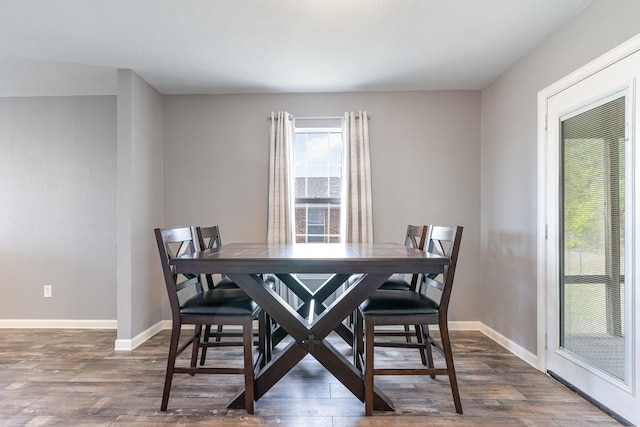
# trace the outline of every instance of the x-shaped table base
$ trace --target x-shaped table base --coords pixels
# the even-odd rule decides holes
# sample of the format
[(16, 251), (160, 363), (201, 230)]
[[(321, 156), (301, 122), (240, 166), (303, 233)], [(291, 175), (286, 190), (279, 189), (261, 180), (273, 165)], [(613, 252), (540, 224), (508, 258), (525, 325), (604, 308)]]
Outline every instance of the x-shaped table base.
[[(279, 328), (274, 336), (274, 343), (278, 342), (287, 334), (294, 339), (255, 376), (255, 400), (259, 399), (298, 363), (308, 354), (312, 355), (348, 389), (361, 401), (364, 402), (364, 375), (332, 345), (326, 339), (331, 332), (336, 331), (350, 345), (353, 341), (352, 332), (341, 322), (347, 317), (391, 275), (389, 274), (363, 274), (328, 306), (323, 302), (350, 276), (346, 275), (335, 275), (316, 291), (312, 292), (294, 277), (287, 275), (278, 275), (281, 281), (291, 289), (303, 301), (303, 305), (296, 311), (279, 295), (262, 281), (260, 275), (235, 273), (228, 276), (277, 322)], [(373, 407), (378, 410), (394, 410), (390, 399), (376, 387)], [(227, 406), (231, 408), (244, 408), (244, 390)]]

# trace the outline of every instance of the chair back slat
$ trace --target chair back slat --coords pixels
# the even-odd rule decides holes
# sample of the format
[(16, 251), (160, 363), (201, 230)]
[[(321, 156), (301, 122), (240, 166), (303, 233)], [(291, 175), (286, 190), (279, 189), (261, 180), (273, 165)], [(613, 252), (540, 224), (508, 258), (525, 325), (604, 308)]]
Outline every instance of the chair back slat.
[[(428, 226), (420, 225), (414, 225), (408, 224), (405, 241), (405, 246), (417, 249), (423, 250), (425, 245), (428, 230)], [(412, 290), (416, 290), (420, 278), (420, 274), (412, 274), (410, 284)]]
[(199, 282), (199, 278), (197, 276), (193, 276), (188, 278), (187, 279), (176, 284), (175, 288), (177, 293), (194, 285), (197, 286), (197, 282)]
[(440, 281), (434, 279), (427, 276), (425, 276), (422, 283), (423, 287), (426, 287), (427, 289), (432, 288), (437, 290), (441, 292), (444, 290), (444, 283)]
[[(215, 225), (215, 226), (204, 227), (196, 226), (196, 232), (199, 246), (200, 250), (209, 249), (214, 250), (219, 250), (222, 245), (220, 231), (219, 226)], [(208, 289), (214, 289), (215, 282), (212, 274), (206, 274), (205, 277), (208, 287)]]

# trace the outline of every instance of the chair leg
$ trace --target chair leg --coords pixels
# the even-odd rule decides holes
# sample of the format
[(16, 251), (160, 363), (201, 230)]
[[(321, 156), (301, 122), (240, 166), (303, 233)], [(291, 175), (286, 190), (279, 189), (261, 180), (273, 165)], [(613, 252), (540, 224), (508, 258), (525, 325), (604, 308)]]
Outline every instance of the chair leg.
[[(426, 366), (429, 368), (434, 368), (433, 356), (432, 345), (432, 339), (429, 333), (429, 325), (421, 325), (421, 331), (422, 335), (425, 342), (425, 347), (427, 358), (427, 362), (428, 362)], [(433, 373), (430, 377), (434, 380), (437, 376)]]
[(268, 326), (268, 322), (264, 311), (261, 311), (258, 316), (258, 355), (260, 362), (260, 368), (262, 368), (266, 365), (267, 361), (266, 360), (267, 354), (266, 348), (267, 342), (266, 336), (268, 332), (267, 330)]
[(363, 330), (363, 323), (362, 314), (356, 310), (352, 315), (353, 321), (353, 334), (354, 340), (352, 348), (353, 348), (354, 364), (358, 370), (362, 371), (361, 361), (361, 357), (364, 353)]
[(167, 364), (163, 394), (161, 405), (161, 411), (166, 411), (167, 409), (170, 392), (172, 384), (172, 379), (175, 367), (175, 362), (177, 357), (177, 353), (180, 335), (180, 324), (177, 322), (173, 322)]
[[(211, 333), (211, 325), (206, 325), (205, 327), (205, 331), (203, 339), (203, 342), (209, 342), (210, 337)], [(207, 349), (205, 345), (202, 349), (201, 353), (200, 364), (201, 366), (205, 364)]]
[(425, 344), (425, 340), (423, 336), (422, 327), (421, 325), (414, 325), (415, 331), (416, 336), (418, 344), (420, 344), (419, 350), (422, 364), (426, 366), (427, 362), (425, 353), (426, 351), (426, 347), (429, 346), (428, 342), (427, 340)]
[(452, 351), (451, 344), (449, 337), (447, 321), (446, 319), (440, 321), (440, 331), (442, 344), (449, 378), (455, 407), (458, 414), (462, 414), (463, 412), (457, 382)]
[(369, 416), (373, 414), (374, 396), (374, 376), (373, 372), (374, 366), (374, 322), (373, 318), (363, 318), (365, 333), (364, 345), (365, 359), (365, 368), (364, 372), (365, 382), (364, 386), (365, 396), (365, 415)]
[(272, 351), (273, 347), (272, 334), (274, 328), (274, 324), (272, 319), (266, 312), (264, 313), (265, 319), (265, 362), (268, 363), (272, 360)]
[[(201, 348), (201, 343), (202, 325), (195, 325), (192, 346), (191, 367), (195, 369), (197, 362), (199, 349)], [(195, 373), (192, 373), (191, 376), (195, 376)], [(202, 347), (203, 351), (206, 347)]]
[(248, 414), (254, 414), (254, 378), (253, 355), (253, 329), (252, 324), (253, 320), (249, 317), (243, 322), (243, 337), (244, 359), (245, 398), (245, 407)]

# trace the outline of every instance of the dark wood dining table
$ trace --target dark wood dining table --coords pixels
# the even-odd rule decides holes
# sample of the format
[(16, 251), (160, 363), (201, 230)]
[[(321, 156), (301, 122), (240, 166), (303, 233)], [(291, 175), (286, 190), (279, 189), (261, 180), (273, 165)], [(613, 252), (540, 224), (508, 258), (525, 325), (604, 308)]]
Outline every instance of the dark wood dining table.
[[(255, 400), (259, 399), (288, 372), (308, 354), (312, 355), (356, 397), (364, 403), (364, 377), (362, 372), (326, 339), (334, 331), (350, 345), (353, 341), (352, 331), (343, 321), (389, 277), (396, 273), (441, 273), (449, 262), (447, 258), (397, 244), (375, 243), (350, 243), (344, 244), (322, 243), (292, 244), (235, 243), (223, 245), (218, 251), (206, 250), (174, 258), (171, 262), (179, 274), (226, 274), (260, 306), (264, 309), (279, 326), (272, 336), (275, 344), (288, 335), (292, 338), (284, 348), (259, 370), (255, 378)], [(294, 307), (263, 280), (265, 274), (274, 275), (299, 298), (300, 304)], [(326, 273), (328, 279), (314, 292), (295, 276), (302, 273)], [(377, 388), (373, 406), (378, 410), (394, 410), (392, 401)], [(228, 406), (241, 409), (244, 405), (243, 390)], [(328, 298), (335, 294), (335, 299)]]

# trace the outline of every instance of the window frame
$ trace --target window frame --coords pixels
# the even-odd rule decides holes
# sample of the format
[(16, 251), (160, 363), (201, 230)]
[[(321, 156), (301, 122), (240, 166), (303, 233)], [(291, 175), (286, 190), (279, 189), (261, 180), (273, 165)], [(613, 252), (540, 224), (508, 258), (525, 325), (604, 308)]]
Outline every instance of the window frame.
[[(294, 190), (291, 196), (294, 213), (292, 217), (294, 236), (294, 243), (298, 243), (297, 218), (296, 212), (300, 208), (305, 208), (305, 219), (308, 218), (308, 213), (309, 209), (318, 205), (325, 205), (324, 210), (330, 212), (330, 209), (340, 209), (340, 214), (338, 240), (340, 242), (344, 242), (346, 237), (345, 224), (345, 216), (343, 210), (346, 199), (344, 182), (346, 150), (344, 134), (344, 118), (340, 117), (325, 118), (331, 120), (332, 124), (325, 126), (318, 125), (324, 120), (310, 117), (296, 117), (293, 121), (293, 152), (294, 166), (291, 170), (291, 179)], [(297, 158), (296, 153), (297, 134), (326, 134), (328, 142), (331, 134), (340, 134), (341, 142), (340, 187), (340, 197), (296, 197), (296, 189), (297, 179), (300, 178), (296, 173), (295, 162)], [(330, 233), (331, 222), (330, 219), (325, 219), (324, 226), (324, 235), (325, 241), (330, 241), (331, 237), (336, 235)], [(308, 243), (309, 234), (308, 231), (309, 226), (308, 221), (305, 221), (305, 227), (304, 242)], [(313, 126), (298, 126), (298, 121), (313, 123)], [(340, 126), (335, 125), (339, 120)], [(326, 176), (327, 180), (332, 177)]]

